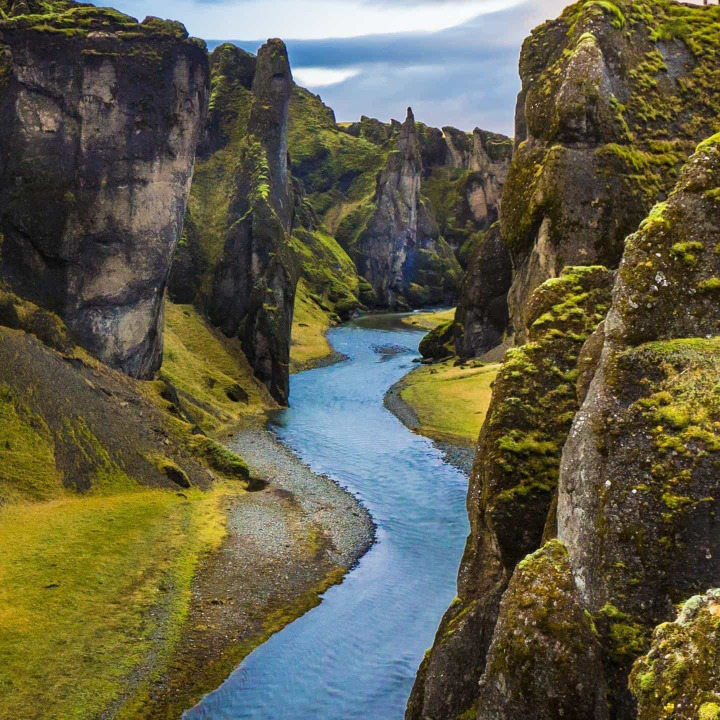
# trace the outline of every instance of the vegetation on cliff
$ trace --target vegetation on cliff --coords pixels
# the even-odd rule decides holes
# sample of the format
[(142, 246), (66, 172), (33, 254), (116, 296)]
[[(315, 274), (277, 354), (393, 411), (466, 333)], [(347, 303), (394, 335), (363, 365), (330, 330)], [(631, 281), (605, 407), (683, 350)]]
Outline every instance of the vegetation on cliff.
[[(549, 280), (536, 290), (528, 316), (529, 344), (509, 350), (495, 380), (487, 415), (481, 430), (468, 495), (471, 530), (458, 577), (458, 598), (444, 616), (433, 648), (421, 666), (408, 707), (408, 718), (432, 718), (442, 713), (455, 718), (477, 705), (478, 687), (497, 616), (499, 600), (517, 562), (540, 546), (557, 485), (562, 447), (579, 405), (576, 392), (577, 360), (584, 343), (601, 322), (609, 306), (612, 274), (602, 267), (567, 268), (559, 278)], [(475, 659), (457, 672), (458, 659), (470, 656)]]
[(677, 4), (671, 0), (641, 0), (637, 2), (582, 2), (569, 6), (558, 19), (538, 27), (524, 44), (520, 64), (523, 85), (518, 104), (516, 149), (505, 189), (501, 224), (502, 238), (513, 254), (515, 269), (510, 297), (510, 310), (516, 330), (522, 332), (524, 310), (533, 288), (566, 265), (597, 262), (616, 268), (626, 239), (657, 201), (664, 200), (677, 180), (680, 169), (700, 140), (719, 130), (717, 94), (710, 90), (717, 84), (718, 8)]

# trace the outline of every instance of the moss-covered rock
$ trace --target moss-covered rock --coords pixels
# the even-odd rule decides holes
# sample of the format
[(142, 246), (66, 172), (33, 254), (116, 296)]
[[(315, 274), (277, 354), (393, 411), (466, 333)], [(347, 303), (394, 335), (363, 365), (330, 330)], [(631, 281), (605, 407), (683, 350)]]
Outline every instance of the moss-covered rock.
[(654, 203), (665, 198), (677, 180), (679, 171), (699, 140), (720, 129), (717, 96), (712, 90), (718, 80), (718, 31), (720, 16), (717, 9), (678, 4), (669, 0), (612, 3), (593, 0), (571, 4), (560, 17), (537, 28), (524, 44), (519, 67), (524, 86), (519, 97), (516, 124), (516, 149), (503, 196), (502, 235), (514, 257), (515, 276), (510, 294), (510, 313), (517, 330), (522, 333), (522, 317), (532, 289), (567, 265), (600, 263), (615, 268), (621, 256), (624, 238), (635, 229)]
[(675, 621), (664, 623), (655, 630), (649, 652), (635, 663), (630, 679), (631, 688), (638, 702), (638, 720), (717, 720), (720, 716), (720, 591), (716, 589), (689, 599)]
[(419, 347), (419, 351), (424, 358), (437, 360), (449, 357), (455, 354), (454, 343), (454, 321), (448, 321), (439, 325), (427, 334), (421, 341)]
[(586, 339), (601, 322), (610, 303), (611, 273), (601, 267), (567, 268), (560, 277), (548, 281), (535, 291), (528, 318), (529, 344), (509, 351), (494, 384), (490, 407), (480, 435), (468, 493), (468, 507), (471, 529), (458, 576), (458, 601), (445, 614), (432, 651), (426, 659), (414, 687), (408, 713), (409, 720), (457, 716), (475, 705), (478, 697), (477, 684), (484, 669), (485, 657), (497, 616), (497, 605), (517, 563), (541, 545), (548, 513), (557, 485), (562, 447), (578, 407), (575, 384), (577, 357)]
[(620, 717), (633, 717), (634, 704), (625, 687), (632, 660), (646, 650), (651, 628), (674, 617), (674, 604), (716, 583), (720, 567), (716, 517), (720, 504), (716, 469), (720, 463), (720, 406), (717, 401), (719, 316), (713, 300), (701, 288), (719, 272), (716, 249), (720, 210), (707, 192), (720, 183), (720, 137), (716, 136), (701, 145), (688, 163), (667, 203), (655, 209), (629, 239), (613, 293), (613, 305), (605, 324), (605, 339), (600, 364), (564, 450), (558, 507), (558, 534), (567, 547), (580, 595), (589, 611), (613, 620), (601, 629), (609, 659), (607, 669), (614, 711)]
[(480, 683), (477, 720), (523, 720), (529, 717), (539, 720), (605, 720), (609, 718), (602, 662), (602, 653), (592, 618), (585, 610), (578, 598), (565, 548), (554, 539), (518, 564), (502, 601), (492, 643), (489, 650), (486, 669)]

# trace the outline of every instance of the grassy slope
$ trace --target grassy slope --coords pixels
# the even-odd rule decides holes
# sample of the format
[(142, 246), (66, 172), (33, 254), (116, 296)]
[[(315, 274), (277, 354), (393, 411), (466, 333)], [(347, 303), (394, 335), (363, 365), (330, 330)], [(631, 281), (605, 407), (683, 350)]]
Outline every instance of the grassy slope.
[[(253, 378), (251, 370), (237, 340), (229, 340), (214, 328), (210, 327), (194, 307), (187, 305), (177, 305), (168, 302), (166, 306), (166, 327), (162, 375), (170, 380), (180, 392), (183, 399), (192, 414), (206, 430), (217, 431), (245, 416), (261, 416), (265, 410), (276, 406), (265, 387)], [(227, 394), (239, 386), (248, 395), (248, 403), (233, 401)]]
[(158, 653), (167, 653), (179, 630), (189, 602), (191, 580), (201, 555), (219, 544), (224, 534), (223, 518), (217, 503), (222, 491), (186, 491), (183, 499), (175, 491), (139, 489), (114, 495), (68, 496), (48, 502), (11, 504), (0, 509), (0, 649), (0, 716), (3, 720), (53, 718), (85, 720), (104, 710), (128, 690), (128, 678)]
[(325, 335), (331, 324), (330, 315), (319, 306), (310, 296), (310, 292), (304, 279), (300, 279), (297, 290), (293, 322), (291, 346), (291, 372), (298, 372), (309, 367), (314, 363), (330, 356), (333, 350)]
[(354, 263), (333, 237), (322, 229), (317, 229), (311, 232), (302, 229), (296, 231), (291, 238), (291, 246), (301, 265), (301, 276), (296, 295), (291, 350), (291, 371), (296, 372), (309, 367), (332, 354), (332, 350), (324, 335), (331, 325), (348, 316), (358, 304), (359, 283)]
[(472, 446), (476, 441), (488, 408), (492, 390), (491, 386), (500, 366), (496, 364), (455, 367), (453, 360), (417, 369), (405, 379), (400, 397), (415, 411), (420, 423), (419, 432), (435, 439), (447, 441), (462, 445)]
[[(243, 462), (207, 437), (193, 435), (162, 382), (138, 382), (114, 372), (76, 348), (59, 354), (21, 329), (0, 328), (0, 488), (0, 686), (0, 720), (23, 718), (91, 718), (141, 689), (164, 667), (182, 633), (191, 600), (190, 587), (202, 555), (219, 547), (224, 535), (226, 499), (246, 497)], [(244, 415), (256, 415), (271, 404), (266, 392), (256, 384), (236, 347), (206, 327), (193, 309), (168, 304), (165, 376), (178, 381), (183, 401), (206, 430), (220, 430)], [(6, 293), (0, 293), (0, 305), (19, 309), (19, 324), (31, 329), (38, 310)], [(180, 470), (194, 487), (185, 489), (172, 482), (165, 471), (168, 467)], [(235, 384), (247, 390), (248, 404), (231, 401), (225, 390)]]

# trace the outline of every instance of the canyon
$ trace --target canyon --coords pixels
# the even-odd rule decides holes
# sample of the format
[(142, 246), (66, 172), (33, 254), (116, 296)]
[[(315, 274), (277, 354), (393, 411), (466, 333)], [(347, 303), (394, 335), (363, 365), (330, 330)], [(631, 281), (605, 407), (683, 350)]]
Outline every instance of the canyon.
[[(142, 718), (178, 717), (215, 689), (189, 716), (243, 705), (285, 713), (317, 703), (326, 715), (376, 712), (410, 720), (588, 720), (717, 720), (720, 716), (717, 650), (719, 413), (717, 400), (720, 192), (720, 9), (665, 0), (581, 0), (533, 31), (521, 48), (515, 136), (424, 125), (409, 107), (405, 120), (341, 122), (319, 96), (295, 84), (286, 45), (271, 38), (253, 55), (228, 42), (209, 49), (177, 22), (129, 15), (67, 0), (0, 0), (0, 344), (0, 540), (7, 549), (0, 595), (13, 640), (0, 641), (9, 661), (0, 674), (0, 716)], [(353, 657), (373, 615), (358, 603), (365, 591), (385, 623), (367, 634), (368, 656), (354, 658), (361, 682), (328, 665), (320, 678), (307, 664), (313, 655)], [(298, 653), (296, 695), (275, 690), (285, 651)], [(467, 491), (468, 536), (462, 506), (467, 454), (474, 455)], [(345, 630), (307, 645), (305, 628)], [(330, 676), (347, 690), (313, 699)], [(385, 672), (381, 701), (365, 692)], [(383, 409), (384, 405), (425, 438), (412, 434)], [(243, 696), (246, 671), (261, 681)], [(410, 372), (418, 350), (426, 365)]]

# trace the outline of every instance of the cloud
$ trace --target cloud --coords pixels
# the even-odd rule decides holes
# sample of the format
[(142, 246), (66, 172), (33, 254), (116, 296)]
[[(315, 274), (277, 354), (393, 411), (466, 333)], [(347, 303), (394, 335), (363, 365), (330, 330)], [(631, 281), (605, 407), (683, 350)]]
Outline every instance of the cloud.
[(345, 69), (337, 69), (318, 67), (302, 67), (294, 69), (293, 74), (295, 81), (299, 84), (308, 88), (315, 88), (331, 86), (342, 82), (360, 74), (363, 71), (359, 68)]
[(434, 1), (417, 3), (411, 7), (397, 1), (378, 3), (361, 0), (231, 0), (220, 2), (193, 0), (107, 0), (120, 10), (136, 17), (152, 14), (173, 18), (183, 22), (193, 35), (209, 39), (228, 37), (261, 38), (273, 37), (293, 38), (356, 37), (374, 33), (430, 32), (460, 24), (481, 13), (504, 7), (521, 0), (449, 0), (441, 3)]
[[(432, 33), (405, 33), (369, 35), (365, 37), (293, 40), (287, 42), (296, 82), (303, 85), (302, 73), (305, 68), (355, 73), (334, 84), (317, 85), (325, 102), (334, 109), (339, 121), (357, 120), (362, 113), (386, 121), (392, 118), (403, 119), (407, 107), (412, 106), (417, 119), (433, 126), (451, 125), (468, 130), (478, 127), (511, 135), (514, 131), (515, 99), (520, 86), (517, 67), (521, 44), (532, 28), (549, 17), (555, 17), (564, 7), (564, 0), (538, 0), (504, 10), (475, 17), (458, 26)], [(260, 42), (238, 41), (239, 45), (252, 52), (257, 52)]]

